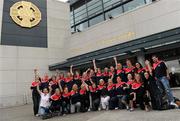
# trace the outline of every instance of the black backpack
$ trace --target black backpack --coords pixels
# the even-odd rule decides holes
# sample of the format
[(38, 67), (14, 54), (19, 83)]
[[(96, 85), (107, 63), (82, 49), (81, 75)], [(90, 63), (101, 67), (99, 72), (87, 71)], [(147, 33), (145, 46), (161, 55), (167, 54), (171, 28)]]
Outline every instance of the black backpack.
[(163, 85), (159, 80), (155, 80), (152, 76), (149, 83), (151, 90), (151, 98), (152, 108), (155, 110), (166, 110), (170, 108), (169, 105), (167, 95)]
[(166, 110), (172, 108), (169, 106), (168, 97), (168, 96), (162, 83), (158, 80), (156, 80), (157, 90), (156, 94), (155, 92), (156, 98), (155, 97), (156, 106), (155, 110)]

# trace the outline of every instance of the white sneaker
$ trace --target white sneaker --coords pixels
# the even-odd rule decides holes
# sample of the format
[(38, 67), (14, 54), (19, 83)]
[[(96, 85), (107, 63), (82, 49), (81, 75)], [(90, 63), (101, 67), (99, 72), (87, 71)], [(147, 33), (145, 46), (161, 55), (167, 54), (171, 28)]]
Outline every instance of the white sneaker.
[(38, 117), (41, 115), (37, 114), (34, 116)]
[(130, 108), (130, 112), (134, 111), (134, 108)]
[(107, 106), (106, 109), (107, 112), (109, 110), (109, 106)]
[(170, 105), (175, 106), (177, 109), (179, 107), (176, 103), (172, 102), (171, 101)]
[(126, 109), (129, 110), (129, 106), (126, 106)]

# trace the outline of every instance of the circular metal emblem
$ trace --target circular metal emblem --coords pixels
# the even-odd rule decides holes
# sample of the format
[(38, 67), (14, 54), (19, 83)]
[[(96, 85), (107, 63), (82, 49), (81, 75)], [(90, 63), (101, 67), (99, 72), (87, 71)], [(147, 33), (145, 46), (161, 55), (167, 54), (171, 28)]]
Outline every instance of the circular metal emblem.
[(22, 27), (31, 28), (37, 25), (41, 20), (41, 13), (40, 11), (33, 3), (25, 1), (21, 1), (16, 3), (10, 8), (10, 15), (14, 22)]

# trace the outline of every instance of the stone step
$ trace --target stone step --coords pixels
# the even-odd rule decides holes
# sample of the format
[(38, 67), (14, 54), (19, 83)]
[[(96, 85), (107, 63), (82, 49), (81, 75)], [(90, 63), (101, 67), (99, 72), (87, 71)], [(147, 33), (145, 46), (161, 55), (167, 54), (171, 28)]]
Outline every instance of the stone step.
[(174, 96), (180, 99), (180, 87), (176, 87), (178, 88), (172, 88), (172, 89)]

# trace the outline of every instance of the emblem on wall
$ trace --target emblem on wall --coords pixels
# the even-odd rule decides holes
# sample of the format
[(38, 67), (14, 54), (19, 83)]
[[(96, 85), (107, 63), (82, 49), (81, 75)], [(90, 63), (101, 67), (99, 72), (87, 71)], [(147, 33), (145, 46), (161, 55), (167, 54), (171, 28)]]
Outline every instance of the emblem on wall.
[(10, 8), (10, 15), (11, 17), (14, 22), (22, 27), (29, 28), (31, 28), (37, 25), (38, 25), (41, 20), (41, 13), (37, 6), (30, 2), (24, 1), (20, 1), (16, 3)]

